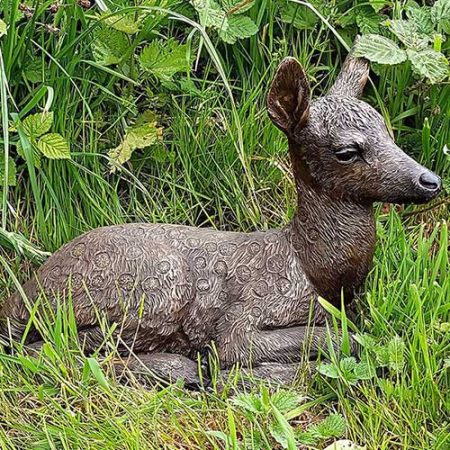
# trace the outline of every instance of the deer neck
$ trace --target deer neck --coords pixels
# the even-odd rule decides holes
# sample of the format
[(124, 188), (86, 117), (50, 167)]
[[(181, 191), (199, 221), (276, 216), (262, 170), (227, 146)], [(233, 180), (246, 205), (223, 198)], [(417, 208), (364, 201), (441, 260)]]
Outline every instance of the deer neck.
[(343, 290), (346, 302), (351, 301), (355, 292), (362, 284), (368, 273), (373, 257), (375, 246), (375, 218), (372, 204), (361, 204), (349, 199), (335, 199), (305, 178), (302, 174), (302, 162), (292, 158), (294, 174), (297, 186), (298, 204), (296, 214), (286, 230), (302, 267), (318, 293), (327, 300), (336, 304), (340, 304), (341, 294)]

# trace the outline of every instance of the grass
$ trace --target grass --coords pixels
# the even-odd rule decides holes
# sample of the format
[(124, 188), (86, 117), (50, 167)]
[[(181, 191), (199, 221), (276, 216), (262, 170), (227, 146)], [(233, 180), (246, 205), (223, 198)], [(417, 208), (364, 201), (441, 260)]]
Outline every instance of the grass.
[[(30, 262), (44, 257), (38, 250), (53, 251), (85, 230), (108, 224), (135, 221), (183, 223), (232, 230), (267, 229), (285, 224), (293, 214), (295, 190), (291, 179), (284, 137), (268, 122), (263, 102), (276, 65), (284, 55), (296, 55), (308, 71), (316, 96), (328, 89), (345, 54), (330, 29), (319, 23), (314, 30), (299, 30), (282, 22), (275, 2), (259, 0), (249, 14), (262, 29), (259, 34), (230, 47), (212, 35), (213, 47), (202, 52), (198, 70), (185, 76), (196, 85), (196, 92), (173, 89), (150, 77), (140, 79), (114, 65), (105, 69), (92, 59), (93, 10), (84, 11), (74, 0), (67, 1), (54, 18), (47, 10), (51, 2), (36, 2), (32, 20), (13, 22), (20, 1), (11, 0), (9, 8), (1, 1), (2, 18), (11, 26), (0, 41), (2, 56), (2, 124), (10, 122), (14, 113), (21, 119), (47, 106), (55, 115), (53, 131), (62, 133), (71, 144), (71, 160), (43, 160), (40, 169), (16, 155), (17, 134), (2, 125), (2, 144), (17, 164), (17, 184), (1, 188), (2, 209), (0, 293), (5, 297), (30, 275), (35, 266)], [(48, 341), (40, 357), (0, 353), (0, 448), (70, 449), (75, 448), (181, 448), (192, 449), (217, 448), (275, 448), (274, 434), (288, 447), (305, 430), (336, 412), (345, 419), (345, 429), (317, 437), (311, 448), (323, 448), (340, 434), (370, 449), (446, 449), (450, 447), (450, 302), (448, 204), (420, 214), (413, 207), (399, 213), (392, 209), (377, 216), (379, 242), (374, 265), (359, 301), (360, 316), (354, 322), (360, 333), (373, 337), (375, 347), (363, 347), (360, 360), (378, 366), (377, 373), (355, 382), (343, 368), (344, 355), (329, 355), (338, 372), (337, 379), (317, 372), (312, 379), (301, 376), (297, 385), (279, 392), (256, 386), (254, 393), (235, 399), (232, 379), (225, 389), (192, 394), (179, 385), (148, 391), (133, 382), (123, 387), (111, 369), (112, 350), (106, 360), (85, 357), (76, 345), (74, 319), (62, 310), (52, 319), (42, 320)], [(368, 89), (366, 99), (383, 113), (402, 147), (446, 179), (450, 162), (442, 150), (450, 141), (447, 126), (450, 110), (447, 82), (431, 87), (416, 80), (407, 65), (394, 68), (376, 68), (375, 87)], [(126, 127), (145, 109), (157, 110), (164, 133), (164, 146), (137, 152), (121, 172), (109, 174), (107, 151), (119, 142)], [(192, 28), (168, 20), (152, 29), (156, 34), (186, 38)], [(30, 61), (38, 62), (41, 80), (30, 82), (24, 74)], [(131, 37), (138, 46), (152, 39), (151, 35)], [(43, 23), (55, 23), (60, 32), (47, 31)], [(394, 14), (400, 14), (402, 2), (395, 2)], [(231, 103), (228, 87), (232, 90), (236, 107)], [(335, 3), (338, 16), (342, 2)], [(198, 50), (198, 37), (192, 47)]]

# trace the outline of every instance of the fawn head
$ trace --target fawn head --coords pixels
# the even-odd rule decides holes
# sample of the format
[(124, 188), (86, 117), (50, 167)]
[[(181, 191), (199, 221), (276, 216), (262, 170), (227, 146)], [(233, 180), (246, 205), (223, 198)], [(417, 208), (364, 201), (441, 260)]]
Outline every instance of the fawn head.
[(324, 190), (331, 198), (348, 199), (362, 203), (380, 202), (403, 203), (421, 203), (431, 200), (439, 193), (441, 186), (440, 178), (405, 154), (394, 142), (381, 115), (373, 108), (359, 99), (368, 78), (369, 66), (366, 60), (349, 55), (336, 81), (326, 96), (311, 102), (309, 85), (305, 72), (295, 58), (286, 58), (279, 66), (268, 95), (268, 111), (271, 121), (288, 136), (295, 177), (315, 189)]

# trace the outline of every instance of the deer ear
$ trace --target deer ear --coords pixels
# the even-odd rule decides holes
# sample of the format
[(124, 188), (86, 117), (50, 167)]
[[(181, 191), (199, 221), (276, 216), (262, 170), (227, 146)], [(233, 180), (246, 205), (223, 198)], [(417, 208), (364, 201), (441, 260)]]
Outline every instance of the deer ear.
[(306, 75), (303, 69), (297, 60), (293, 58), (286, 58), (280, 64), (278, 68), (268, 94), (267, 101), (268, 114), (274, 124), (288, 135), (292, 134), (296, 128), (306, 125), (309, 116), (310, 94), (310, 90)]
[(365, 58), (356, 57), (352, 55), (356, 44), (360, 38), (358, 35), (355, 40), (352, 48), (344, 63), (342, 68), (334, 84), (331, 88), (328, 94), (333, 95), (360, 97), (367, 82), (369, 75), (369, 63)]

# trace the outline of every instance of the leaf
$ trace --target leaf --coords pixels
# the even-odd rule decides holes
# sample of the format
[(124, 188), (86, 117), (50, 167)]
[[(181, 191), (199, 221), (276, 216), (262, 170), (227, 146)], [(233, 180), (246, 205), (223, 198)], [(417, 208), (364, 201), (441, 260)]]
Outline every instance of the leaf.
[(377, 13), (382, 9), (383, 9), (387, 2), (384, 0), (369, 0), (369, 3), (370, 5), (373, 9), (375, 13)]
[(318, 440), (312, 434), (307, 431), (296, 431), (295, 433), (295, 437), (298, 442), (305, 445), (309, 445), (313, 446), (316, 445)]
[(342, 359), (339, 364), (340, 368), (343, 372), (350, 372), (354, 370), (357, 364), (356, 359), (353, 357), (346, 357)]
[(7, 25), (4, 21), (0, 19), (0, 37), (1, 37), (7, 34)]
[(92, 50), (94, 58), (99, 64), (106, 66), (117, 64), (120, 62), (123, 56), (127, 51), (129, 47), (129, 43), (126, 34), (120, 31), (108, 27), (102, 24), (95, 29), (93, 33)]
[[(11, 156), (8, 156), (8, 167), (6, 181), (8, 186), (16, 186), (16, 165), (14, 161)], [(5, 181), (5, 156), (3, 152), (0, 152), (0, 189), (2, 189)]]
[(29, 81), (33, 83), (39, 83), (44, 81), (49, 75), (49, 71), (44, 62), (39, 58), (34, 58), (28, 63), (27, 63), (23, 70), (24, 77)]
[(363, 57), (373, 62), (391, 65), (400, 63), (406, 61), (406, 52), (399, 48), (397, 44), (390, 39), (376, 34), (369, 34), (361, 36), (356, 44), (353, 53), (355, 57)]
[(353, 370), (354, 375), (357, 380), (368, 380), (373, 378), (376, 374), (375, 369), (367, 362), (359, 362), (355, 367)]
[(294, 4), (288, 1), (283, 1), (280, 7), (281, 16), (281, 20), (286, 23), (291, 24), (298, 29), (312, 30), (319, 21), (319, 19), (314, 12), (307, 7), (302, 5)]
[(395, 34), (400, 41), (408, 47), (416, 49), (422, 49), (426, 48), (430, 39), (426, 36), (419, 34), (414, 23), (415, 22), (404, 20), (389, 20), (384, 23), (389, 28), (391, 32)]
[(56, 133), (50, 133), (41, 137), (37, 143), (37, 148), (41, 151), (43, 155), (50, 159), (70, 159), (70, 149), (68, 144), (64, 138), (60, 134)]
[(201, 25), (206, 28), (210, 27), (223, 30), (228, 27), (228, 23), (225, 11), (224, 11), (216, 1), (212, 0), (192, 0), (191, 2), (194, 7), (198, 13), (199, 19)]
[(340, 378), (340, 374), (338, 369), (334, 363), (322, 363), (318, 368), (318, 372), (325, 376), (326, 376), (330, 378), (338, 379)]
[(98, 362), (95, 358), (89, 357), (86, 361), (85, 365), (89, 370), (92, 374), (98, 383), (99, 385), (108, 390), (109, 390), (109, 385), (107, 380)]
[(286, 419), (276, 407), (272, 403), (272, 411), (278, 423), (281, 432), (284, 436), (286, 440), (286, 448), (289, 450), (297, 450), (297, 445), (296, 445), (294, 432), (291, 426)]
[(121, 144), (114, 148), (108, 151), (108, 155), (110, 158), (111, 173), (115, 171), (117, 165), (121, 165), (130, 159), (135, 149), (142, 149), (151, 146), (160, 140), (162, 136), (162, 128), (156, 126), (156, 122), (149, 122), (128, 128)]
[(227, 29), (219, 31), (219, 35), (223, 41), (230, 44), (234, 44), (238, 39), (244, 39), (250, 37), (258, 32), (258, 28), (250, 17), (244, 16), (238, 15), (240, 16), (233, 16), (228, 19), (228, 25)]
[(132, 35), (138, 32), (140, 28), (140, 23), (134, 19), (134, 12), (132, 15), (128, 14), (124, 14), (107, 17), (103, 19), (103, 23), (112, 28), (121, 32)]
[(450, 0), (437, 0), (431, 9), (431, 18), (433, 22), (438, 28), (438, 30), (441, 29), (447, 33), (450, 33)]
[(405, 344), (401, 338), (395, 335), (389, 342), (387, 347), (389, 355), (389, 368), (393, 371), (397, 373), (403, 370), (405, 363), (405, 352), (406, 348)]
[(360, 345), (368, 350), (372, 350), (376, 346), (376, 342), (375, 339), (371, 336), (367, 334), (355, 334), (353, 337)]
[(255, 2), (255, 0), (222, 0), (222, 5), (227, 14), (241, 14), (247, 11), (254, 6)]
[[(37, 168), (41, 168), (41, 155), (39, 151), (33, 146), (32, 145), (33, 157), (33, 165)], [(20, 157), (26, 161), (26, 156), (22, 146), (22, 144), (20, 140), (16, 142), (16, 149), (17, 153)]]
[(301, 396), (297, 393), (285, 390), (279, 390), (272, 395), (271, 400), (272, 404), (282, 413), (284, 414), (296, 408), (304, 401), (304, 397)]
[(27, 116), (23, 121), (22, 124), (24, 132), (28, 137), (36, 139), (49, 131), (53, 123), (54, 116), (54, 112), (44, 112)]
[(326, 439), (339, 437), (343, 435), (346, 431), (347, 426), (345, 421), (343, 417), (339, 414), (331, 414), (322, 421), (317, 424), (312, 425), (308, 428), (308, 432), (314, 437), (318, 439)]
[(449, 63), (445, 56), (441, 53), (431, 49), (429, 49), (418, 51), (408, 49), (407, 52), (409, 58), (412, 64), (414, 71), (420, 76), (428, 78), (432, 84), (440, 82), (449, 77)]
[(189, 72), (191, 65), (191, 60), (188, 56), (189, 47), (185, 44), (180, 44), (173, 39), (168, 41), (154, 40), (146, 47), (144, 49), (140, 56), (140, 63), (142, 68), (153, 75), (162, 80), (170, 80), (177, 72)]
[(349, 440), (339, 440), (326, 447), (324, 450), (366, 450), (366, 446), (363, 447)]
[(283, 449), (287, 449), (288, 447), (288, 441), (281, 425), (277, 422), (273, 422), (269, 424), (269, 431), (274, 440), (279, 444), (280, 444)]
[(260, 398), (254, 394), (239, 394), (236, 398), (232, 399), (233, 404), (239, 406), (247, 411), (257, 414), (262, 413), (264, 409)]
[(372, 13), (368, 13), (364, 10), (356, 15), (356, 22), (361, 33), (364, 34), (379, 33), (379, 26), (383, 19), (383, 17), (373, 12)]
[(433, 34), (434, 30), (434, 26), (431, 17), (431, 8), (414, 6), (414, 4), (412, 3), (406, 7), (406, 14), (408, 18), (414, 25), (418, 33), (429, 36)]

